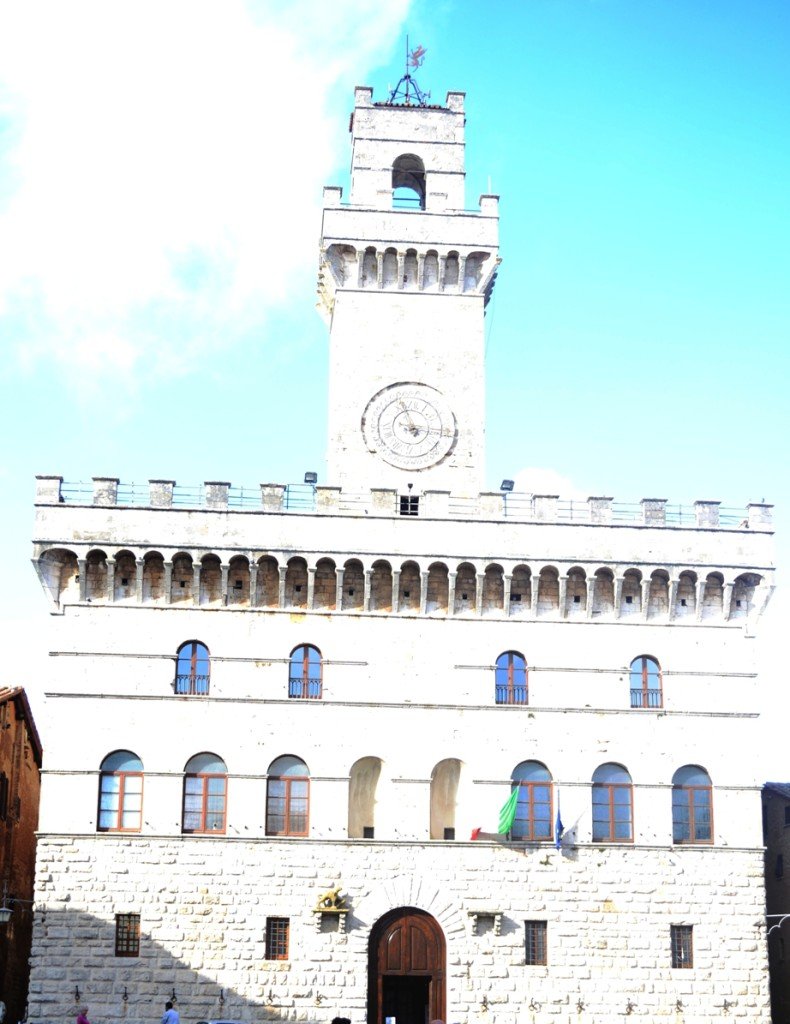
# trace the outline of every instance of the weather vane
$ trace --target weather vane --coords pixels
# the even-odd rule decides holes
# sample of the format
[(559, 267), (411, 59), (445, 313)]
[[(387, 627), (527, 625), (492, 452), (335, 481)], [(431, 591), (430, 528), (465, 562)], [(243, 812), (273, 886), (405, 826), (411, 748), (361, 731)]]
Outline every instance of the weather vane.
[(409, 50), (409, 40), (407, 35), (406, 42), (406, 71), (390, 94), (388, 103), (393, 104), (399, 102), (405, 105), (411, 105), (426, 106), (430, 96), (430, 92), (422, 92), (409, 70), (421, 67), (425, 60), (426, 48), (420, 45), (416, 46), (413, 50)]

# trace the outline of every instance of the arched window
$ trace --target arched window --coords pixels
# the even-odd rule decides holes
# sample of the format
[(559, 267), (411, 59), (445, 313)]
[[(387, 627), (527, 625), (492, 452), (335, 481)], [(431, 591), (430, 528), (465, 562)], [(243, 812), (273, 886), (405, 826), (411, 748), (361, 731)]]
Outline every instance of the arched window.
[(495, 703), (500, 704), (528, 704), (527, 676), (527, 665), (524, 656), (518, 652), (508, 651), (500, 655), (496, 660), (495, 673)]
[(307, 836), (309, 828), (309, 770), (303, 761), (293, 755), (286, 755), (275, 760), (269, 767), (267, 786), (266, 835)]
[(227, 769), (223, 760), (213, 753), (202, 753), (192, 757), (185, 767), (182, 832), (187, 833), (224, 833), (226, 824)]
[(627, 770), (620, 765), (608, 763), (598, 767), (593, 775), (592, 800), (592, 837), (594, 842), (633, 842), (633, 794), (631, 778)]
[(640, 656), (633, 660), (630, 666), (630, 700), (632, 708), (659, 708), (663, 707), (661, 670), (658, 661), (649, 656)]
[(423, 162), (419, 157), (413, 154), (405, 154), (397, 157), (393, 164), (392, 174), (393, 206), (397, 208), (406, 208), (425, 209), (425, 170)]
[(189, 641), (181, 646), (178, 650), (175, 683), (175, 693), (182, 695), (207, 695), (209, 691), (210, 659), (207, 647), (198, 641)]
[(712, 843), (712, 786), (710, 777), (704, 769), (695, 765), (686, 765), (677, 770), (673, 777), (672, 805), (673, 843)]
[(519, 786), (515, 817), (511, 829), (511, 837), (516, 840), (537, 841), (552, 840), (552, 778), (546, 766), (536, 761), (521, 762), (514, 770), (510, 779)]
[(300, 645), (291, 652), (289, 667), (289, 683), (288, 694), (289, 698), (310, 699), (319, 699), (322, 695), (322, 659), (320, 651), (316, 647), (309, 645)]
[(120, 750), (109, 755), (102, 761), (99, 794), (98, 821), (98, 831), (140, 831), (142, 822), (143, 764), (136, 754), (126, 750)]

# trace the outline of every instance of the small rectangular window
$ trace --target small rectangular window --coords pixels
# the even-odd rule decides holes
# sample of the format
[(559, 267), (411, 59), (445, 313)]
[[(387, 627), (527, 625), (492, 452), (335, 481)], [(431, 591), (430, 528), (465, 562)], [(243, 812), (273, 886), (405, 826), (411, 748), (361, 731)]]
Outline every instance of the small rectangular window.
[(374, 839), (374, 826), (363, 826), (363, 839)]
[(455, 827), (445, 827), (444, 830), (444, 840), (449, 841), (455, 840)]
[(525, 963), (529, 966), (547, 966), (547, 922), (538, 920), (525, 921)]
[(784, 871), (783, 862), (783, 854), (779, 853), (776, 858), (775, 865), (775, 877), (782, 880)]
[(790, 826), (790, 805), (786, 805), (784, 809), (784, 822), (785, 826)]
[(138, 957), (140, 953), (140, 915), (135, 913), (124, 913), (115, 915), (115, 957)]
[(419, 516), (419, 497), (410, 495), (400, 495), (400, 516)]
[(686, 969), (693, 967), (693, 925), (671, 925), (671, 964), (673, 968)]
[(267, 917), (266, 924), (266, 960), (287, 960), (289, 952), (289, 918), (273, 917)]
[(519, 593), (514, 593), (512, 594), (511, 595), (511, 601), (514, 602), (521, 602), (523, 596)]

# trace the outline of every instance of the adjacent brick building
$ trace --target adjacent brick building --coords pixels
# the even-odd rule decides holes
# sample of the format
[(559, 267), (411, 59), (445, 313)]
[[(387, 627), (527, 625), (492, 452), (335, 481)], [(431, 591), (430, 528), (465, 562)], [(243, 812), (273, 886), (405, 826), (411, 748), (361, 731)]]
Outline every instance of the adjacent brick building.
[[(184, 1019), (297, 1020), (416, 1024), (439, 1018), (463, 1024), (641, 1019), (706, 1022), (730, 1015), (763, 1024), (769, 1020), (760, 792), (751, 761), (733, 752), (759, 743), (760, 688), (755, 669), (755, 632), (773, 582), (771, 511), (763, 503), (734, 512), (705, 499), (684, 512), (655, 497), (625, 507), (602, 495), (571, 505), (554, 496), (484, 491), (483, 322), (499, 261), (497, 196), (464, 209), (464, 96), (450, 92), (445, 106), (378, 104), (364, 87), (355, 94), (350, 203), (335, 186), (326, 190), (318, 295), (330, 329), (329, 481), (298, 486), (263, 483), (257, 493), (212, 480), (197, 498), (171, 480), (152, 480), (144, 492), (103, 476), (86, 489), (39, 477), (33, 558), (55, 615), (49, 693), (60, 727), (48, 749), (39, 850), (31, 1018), (59, 1024), (74, 1009), (75, 984), (100, 1020), (148, 1021), (164, 999), (176, 995)], [(528, 388), (513, 427), (530, 421)]]
[(39, 808), (42, 749), (25, 691), (20, 688), (1, 688), (0, 693), (0, 878), (2, 882), (2, 905), (11, 906), (12, 912), (7, 923), (0, 923), (0, 996), (6, 1007), (6, 1019), (14, 1024), (25, 1018), (26, 1013), (32, 929), (36, 839)]

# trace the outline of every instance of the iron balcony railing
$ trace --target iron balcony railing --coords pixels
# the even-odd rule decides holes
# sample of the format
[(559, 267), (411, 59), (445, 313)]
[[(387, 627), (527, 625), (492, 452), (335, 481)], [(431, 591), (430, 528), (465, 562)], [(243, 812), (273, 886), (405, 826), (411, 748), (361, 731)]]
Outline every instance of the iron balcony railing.
[(528, 689), (527, 685), (517, 685), (495, 684), (495, 700), (496, 704), (527, 704), (528, 700)]
[(645, 690), (641, 688), (632, 688), (630, 692), (631, 696), (631, 708), (662, 708), (662, 692), (659, 690)]
[(320, 699), (322, 695), (322, 687), (321, 680), (305, 679), (300, 676), (291, 676), (289, 679), (289, 685), (288, 694), (289, 698), (304, 699)]
[(186, 674), (184, 675), (176, 675), (175, 680), (175, 693), (178, 695), (207, 695), (209, 692), (209, 675)]

